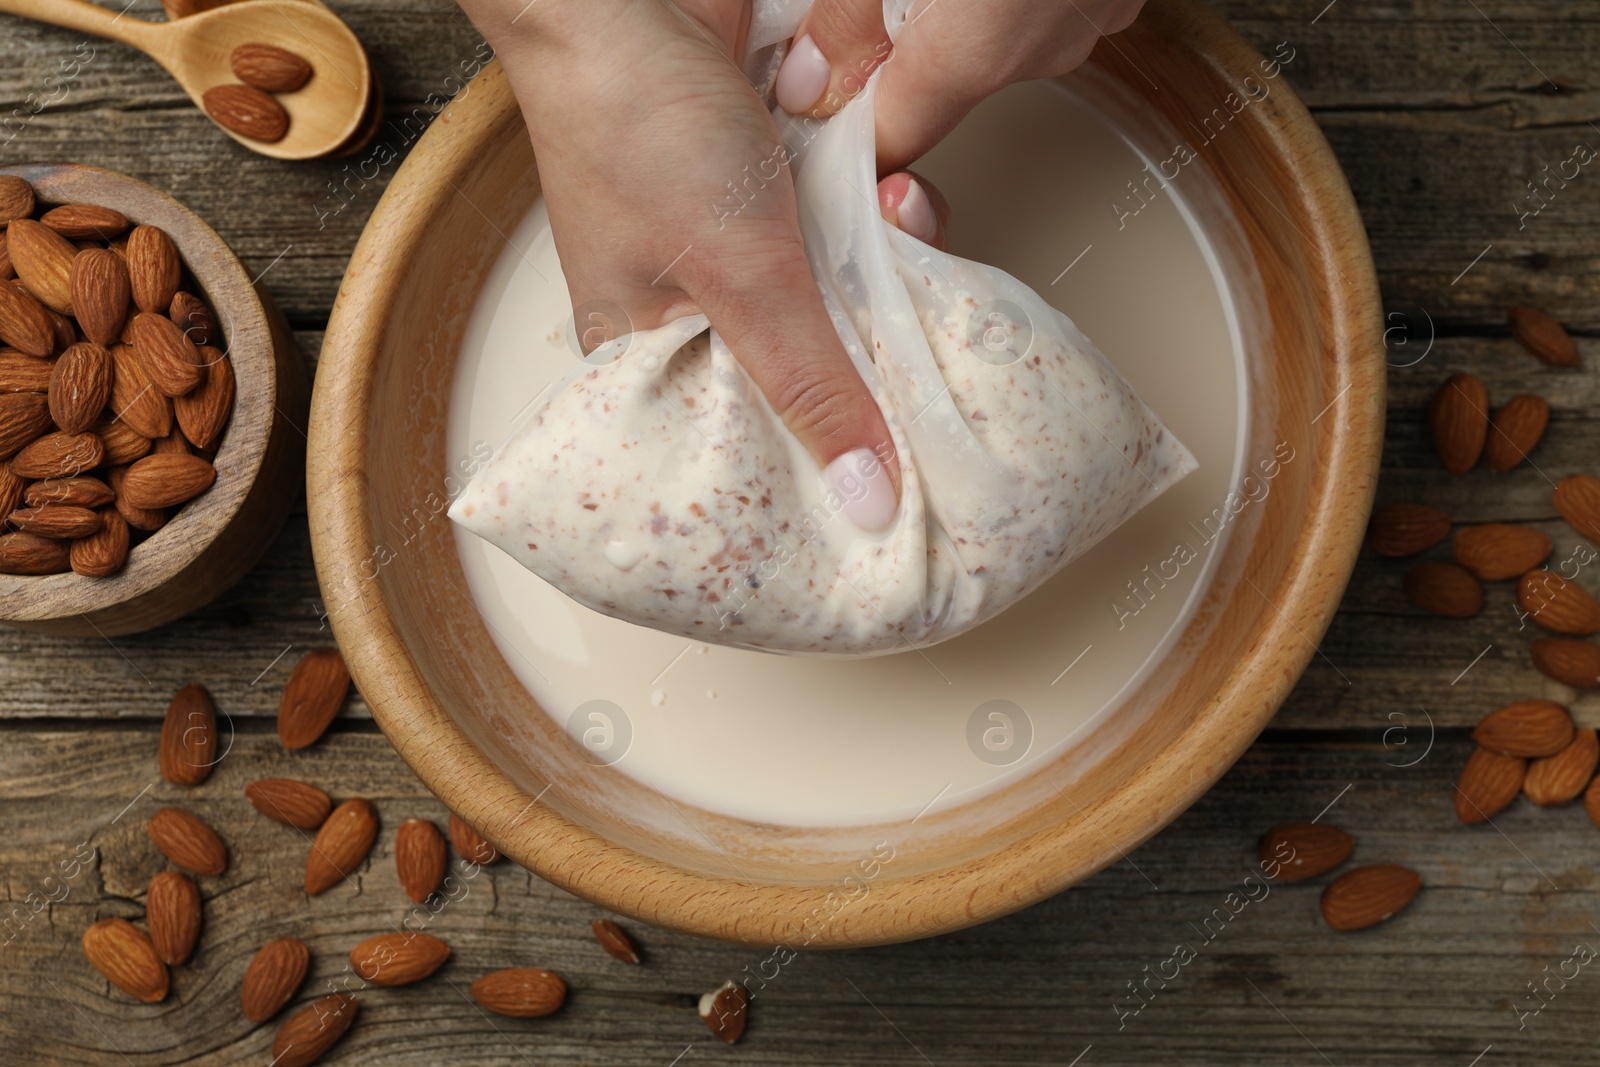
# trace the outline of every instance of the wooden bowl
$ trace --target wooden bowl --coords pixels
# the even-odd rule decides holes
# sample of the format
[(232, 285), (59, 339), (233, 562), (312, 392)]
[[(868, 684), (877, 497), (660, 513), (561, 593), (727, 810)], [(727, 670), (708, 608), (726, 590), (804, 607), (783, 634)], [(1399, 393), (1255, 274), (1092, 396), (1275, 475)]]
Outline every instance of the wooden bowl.
[(123, 570), (106, 578), (89, 578), (70, 573), (42, 576), (0, 575), (0, 624), (73, 636), (106, 637), (148, 630), (204, 606), (237, 582), (264, 553), (294, 506), (303, 475), (304, 435), (309, 388), (304, 362), (280, 312), (220, 237), (201, 219), (171, 197), (135, 179), (96, 167), (77, 164), (0, 166), (0, 174), (17, 175), (31, 182), (41, 203), (87, 203), (115, 208), (136, 224), (152, 224), (166, 231), (217, 317), (234, 370), (236, 387), (233, 411), (214, 460), (216, 480), (209, 490), (183, 505), (166, 524), (132, 549)]
[[(1283, 82), (1226, 119), (1227, 129), (1188, 166), (1208, 169), (1218, 202), (1197, 206), (1235, 218), (1217, 252), (1228, 263), (1253, 385), (1250, 463), (1287, 441), (1297, 454), (1275, 477), (1270, 494), (1242, 515), (1198, 611), (1152, 677), (1083, 741), (1024, 777), (973, 801), (893, 825), (797, 828), (754, 823), (671, 801), (611, 767), (591, 765), (517, 681), (471, 602), (445, 507), (456, 480), (444, 443), (456, 354), (482, 280), (539, 190), (534, 160), (506, 78), (493, 67), (429, 129), (388, 188), (354, 255), (333, 316), (313, 402), (308, 489), (313, 548), (333, 627), (363, 693), (384, 731), (432, 791), (521, 865), (598, 905), (665, 927), (754, 944), (823, 947), (891, 942), (945, 932), (1014, 911), (1112, 864), (1183, 811), (1242, 754), (1288, 694), (1334, 614), (1362, 538), (1377, 476), (1385, 402), (1380, 300), (1362, 224), (1337, 163), (1312, 119)], [(1191, 0), (1155, 0), (1131, 29), (1097, 50), (1092, 64), (1176, 138), (1195, 138), (1264, 60), (1217, 16)]]

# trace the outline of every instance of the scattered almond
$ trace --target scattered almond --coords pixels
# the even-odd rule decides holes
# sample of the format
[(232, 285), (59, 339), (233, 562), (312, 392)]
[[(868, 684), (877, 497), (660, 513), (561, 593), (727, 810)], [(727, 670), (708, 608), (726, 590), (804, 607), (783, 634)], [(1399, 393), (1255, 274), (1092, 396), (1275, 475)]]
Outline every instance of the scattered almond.
[(1485, 440), (1484, 457), (1489, 470), (1498, 473), (1504, 473), (1514, 468), (1532, 452), (1542, 438), (1549, 422), (1550, 410), (1548, 403), (1540, 397), (1531, 395), (1519, 395), (1506, 402), (1495, 414)]
[(349, 673), (337, 648), (312, 649), (300, 659), (281, 695), (278, 716), (278, 730), (281, 742), (290, 750), (304, 749), (320, 738), (343, 705), (349, 686)]
[(130, 525), (114, 507), (100, 508), (101, 528), (92, 535), (72, 541), (68, 552), (71, 571), (86, 577), (107, 577), (119, 571), (127, 561), (130, 545)]
[(201, 875), (220, 875), (227, 868), (227, 849), (219, 835), (208, 825), (190, 813), (177, 808), (168, 807), (160, 810), (149, 820), (147, 827), (149, 835), (158, 848), (177, 866)]
[(103, 345), (109, 345), (116, 342), (127, 320), (131, 297), (129, 274), (124, 259), (107, 249), (89, 248), (78, 252), (74, 258), (71, 271), (71, 292), (75, 316), (86, 338)]
[(63, 204), (46, 211), (39, 219), (40, 223), (66, 238), (79, 239), (91, 238), (108, 241), (127, 230), (130, 221), (122, 213), (104, 206), (85, 204)]
[(1525, 573), (1518, 586), (1518, 601), (1530, 618), (1540, 626), (1553, 632), (1575, 636), (1587, 636), (1600, 631), (1600, 604), (1584, 590), (1572, 582), (1546, 569)]
[(1377, 554), (1388, 557), (1403, 557), (1417, 554), (1449, 537), (1451, 522), (1449, 516), (1440, 509), (1425, 505), (1409, 503), (1397, 503), (1383, 507), (1374, 513), (1369, 527), (1368, 544)]
[(1463, 824), (1474, 825), (1486, 821), (1509, 805), (1523, 788), (1527, 763), (1523, 758), (1505, 755), (1479, 746), (1469, 758), (1456, 784), (1454, 807), (1458, 818)]
[(1443, 383), (1434, 397), (1431, 414), (1434, 445), (1447, 470), (1454, 474), (1464, 474), (1472, 469), (1482, 452), (1488, 427), (1486, 388), (1480, 379), (1471, 374), (1457, 374)]
[(46, 306), (64, 315), (73, 314), (71, 278), (72, 264), (78, 252), (66, 238), (38, 222), (30, 219), (18, 219), (11, 222), (8, 229), (8, 250), (19, 280), (33, 296)]
[(292, 51), (267, 43), (247, 42), (236, 47), (229, 58), (232, 70), (242, 83), (270, 93), (286, 93), (295, 91), (302, 87), (312, 74), (312, 68), (306, 60)]
[(1541, 806), (1565, 804), (1576, 798), (1594, 777), (1596, 766), (1600, 759), (1600, 745), (1594, 729), (1585, 728), (1577, 730), (1571, 743), (1560, 752), (1552, 756), (1534, 760), (1529, 764), (1524, 785), (1524, 792), (1532, 802)]
[(1462, 528), (1456, 533), (1453, 543), (1454, 554), (1458, 563), (1477, 577), (1487, 581), (1517, 578), (1543, 563), (1552, 550), (1552, 542), (1545, 534), (1531, 527), (1492, 523)]
[(447, 860), (444, 836), (432, 821), (418, 819), (406, 819), (400, 826), (396, 836), (395, 859), (399, 881), (412, 902), (422, 903), (438, 890), (445, 876)]
[(566, 994), (566, 984), (558, 975), (548, 970), (529, 968), (511, 968), (492, 972), (473, 982), (470, 988), (471, 997), (481, 1008), (501, 1015), (519, 1018), (530, 1018), (551, 1015), (563, 1005)]
[(1475, 616), (1481, 611), (1483, 603), (1483, 591), (1478, 579), (1465, 569), (1455, 564), (1435, 561), (1425, 561), (1414, 566), (1405, 576), (1403, 586), (1408, 598), (1425, 610), (1447, 618), (1461, 619)]
[(288, 131), (288, 115), (274, 97), (253, 86), (242, 84), (223, 84), (208, 89), (202, 95), (202, 103), (208, 114), (223, 127), (241, 136), (266, 143), (272, 143), (282, 139)]
[(272, 1047), (272, 1067), (308, 1067), (326, 1053), (352, 1025), (358, 1012), (357, 998), (350, 994), (332, 994), (317, 999), (287, 1019), (277, 1032)]
[(165, 508), (187, 501), (210, 487), (215, 479), (215, 471), (211, 463), (202, 457), (170, 453), (147, 456), (133, 463), (128, 469), (119, 492), (134, 506), (147, 509)]
[(1537, 758), (1555, 755), (1571, 743), (1574, 733), (1574, 725), (1567, 708), (1550, 700), (1531, 699), (1517, 702), (1499, 709), (1482, 719), (1474, 729), (1472, 736), (1482, 747), (1507, 755), (1528, 758)]
[(98, 531), (101, 525), (100, 515), (91, 509), (65, 505), (45, 505), (18, 509), (9, 515), (8, 520), (16, 529), (43, 537), (66, 539), (86, 537)]
[(615, 921), (608, 919), (599, 919), (592, 922), (592, 930), (599, 944), (608, 955), (619, 961), (630, 964), (639, 964), (642, 960), (630, 935)]
[(241, 985), (240, 998), (242, 1014), (251, 1022), (263, 1022), (278, 1013), (299, 988), (305, 977), (309, 964), (309, 950), (303, 942), (291, 937), (283, 937), (267, 943), (253, 957)]
[(327, 793), (306, 783), (290, 779), (262, 779), (245, 786), (246, 797), (258, 812), (278, 822), (305, 830), (315, 830), (323, 824), (332, 809), (332, 802)]
[(308, 856), (304, 886), (308, 895), (318, 895), (343, 880), (365, 860), (376, 838), (377, 830), (376, 814), (369, 802), (361, 798), (351, 798), (338, 806), (327, 818), (319, 830)]
[(204, 686), (188, 685), (178, 690), (169, 703), (162, 726), (159, 749), (159, 762), (162, 775), (168, 782), (183, 786), (197, 786), (208, 778), (217, 759), (218, 730), (214, 704)]
[(90, 963), (110, 982), (135, 999), (148, 1003), (156, 1003), (165, 998), (169, 988), (168, 968), (159, 958), (148, 936), (124, 919), (108, 918), (97, 921), (86, 930), (82, 939), (83, 949)]
[(234, 398), (234, 378), (230, 361), (223, 356), (206, 365), (204, 380), (190, 394), (173, 398), (174, 413), (185, 438), (198, 449), (207, 451), (218, 443), (229, 416)]
[(449, 822), (451, 842), (457, 853), (470, 862), (479, 865), (488, 865), (496, 862), (500, 857), (498, 850), (460, 817), (452, 813)]
[(1553, 503), (1558, 513), (1577, 533), (1600, 544), (1600, 479), (1588, 475), (1576, 474), (1564, 478), (1557, 487), (1553, 495)]
[(189, 960), (197, 943), (202, 919), (202, 904), (198, 887), (192, 879), (180, 872), (166, 871), (157, 874), (151, 881), (147, 895), (146, 914), (152, 943), (159, 958), (169, 965), (181, 965)]
[(1577, 368), (1582, 364), (1576, 345), (1565, 329), (1551, 316), (1534, 308), (1523, 306), (1514, 306), (1507, 312), (1512, 334), (1533, 356), (1550, 365), (1563, 368)]
[(701, 995), (697, 1011), (714, 1037), (731, 1045), (741, 1037), (747, 1022), (749, 994), (747, 988), (729, 981), (715, 991)]
[(109, 352), (103, 345), (90, 341), (72, 344), (54, 363), (48, 394), (49, 408), (53, 419), (61, 431), (74, 434), (88, 430), (94, 423), (110, 399), (112, 390), (113, 363)]
[(1262, 863), (1276, 863), (1280, 866), (1279, 881), (1297, 881), (1318, 876), (1339, 866), (1351, 855), (1355, 840), (1341, 829), (1323, 824), (1304, 822), (1290, 822), (1272, 826), (1258, 841), (1258, 855)]
[(1550, 678), (1576, 689), (1586, 690), (1600, 688), (1600, 646), (1583, 640), (1546, 638), (1534, 641), (1530, 647), (1530, 654), (1535, 667)]
[(0, 573), (19, 575), (43, 575), (61, 573), (70, 569), (70, 549), (66, 542), (27, 533), (14, 533), (0, 534)]
[(1391, 864), (1378, 864), (1356, 868), (1335, 879), (1325, 890), (1321, 899), (1321, 909), (1326, 922), (1336, 930), (1349, 931), (1366, 928), (1388, 919), (1409, 905), (1421, 888), (1421, 878), (1411, 869)]
[(379, 935), (362, 941), (350, 952), (351, 967), (361, 978), (375, 985), (388, 987), (409, 985), (428, 977), (448, 960), (450, 953), (448, 945), (437, 937), (417, 931)]

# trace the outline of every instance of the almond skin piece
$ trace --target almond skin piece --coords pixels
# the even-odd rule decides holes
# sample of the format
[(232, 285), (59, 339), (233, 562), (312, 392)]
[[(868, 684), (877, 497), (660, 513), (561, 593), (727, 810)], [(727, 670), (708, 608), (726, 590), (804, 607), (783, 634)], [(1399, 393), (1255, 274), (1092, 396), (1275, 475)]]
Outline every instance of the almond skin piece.
[(1381, 508), (1374, 514), (1369, 527), (1368, 544), (1378, 555), (1393, 558), (1415, 555), (1440, 542), (1449, 536), (1451, 521), (1448, 515), (1440, 509), (1425, 505), (1409, 503), (1396, 503)]
[(41, 480), (28, 485), (22, 498), (28, 506), (35, 507), (51, 504), (96, 508), (111, 502), (115, 495), (106, 483), (90, 475), (71, 478)]
[(168, 807), (160, 810), (150, 818), (147, 828), (153, 842), (177, 866), (201, 875), (220, 875), (227, 868), (227, 849), (222, 840), (212, 828), (195, 816), (178, 808)]
[(1574, 735), (1574, 727), (1569, 711), (1551, 700), (1531, 699), (1514, 703), (1493, 712), (1480, 721), (1471, 736), (1483, 747), (1505, 755), (1527, 758), (1538, 758), (1556, 755), (1570, 744)]
[(19, 530), (40, 536), (67, 540), (89, 536), (100, 530), (101, 518), (97, 512), (87, 508), (64, 505), (45, 505), (20, 509), (12, 512), (8, 518), (9, 523)]
[(416, 903), (422, 903), (438, 890), (445, 876), (447, 857), (444, 836), (432, 821), (408, 818), (400, 826), (396, 836), (395, 859), (399, 879), (409, 899)]
[(1549, 365), (1562, 368), (1578, 368), (1581, 364), (1581, 359), (1574, 341), (1567, 332), (1554, 318), (1543, 312), (1527, 306), (1514, 306), (1507, 312), (1512, 334), (1532, 355)]
[(556, 974), (547, 970), (531, 968), (511, 968), (492, 972), (473, 982), (470, 988), (471, 997), (481, 1008), (501, 1015), (519, 1018), (531, 1018), (551, 1015), (563, 1005), (566, 994), (566, 983)]
[(320, 648), (306, 653), (297, 664), (281, 696), (278, 717), (278, 731), (282, 745), (291, 750), (304, 749), (320, 738), (343, 705), (349, 686), (349, 674), (341, 654), (334, 648)]
[(463, 858), (476, 865), (485, 866), (496, 862), (500, 857), (498, 850), (458, 816), (452, 812), (449, 825), (451, 842), (457, 853)]
[(1582, 588), (1545, 568), (1525, 574), (1518, 585), (1518, 603), (1538, 625), (1553, 632), (1574, 636), (1587, 636), (1600, 631), (1600, 604)]
[(1524, 783), (1527, 763), (1523, 758), (1504, 755), (1479, 746), (1469, 759), (1457, 781), (1454, 806), (1459, 821), (1467, 825), (1480, 824), (1497, 814), (1511, 803), (1521, 791)]
[(1592, 541), (1600, 542), (1600, 479), (1588, 475), (1576, 474), (1563, 479), (1557, 487), (1553, 495), (1553, 504), (1560, 515), (1576, 532)]
[(146, 532), (153, 532), (163, 526), (169, 517), (164, 509), (146, 509), (133, 506), (120, 491), (126, 475), (127, 467), (117, 466), (108, 470), (107, 479), (114, 492), (118, 493), (113, 505), (129, 527)]
[(0, 282), (0, 341), (28, 355), (36, 357), (48, 357), (56, 350), (56, 331), (54, 321), (40, 302), (24, 289), (7, 282)]
[(31, 294), (46, 306), (64, 315), (73, 314), (71, 278), (72, 264), (78, 250), (64, 237), (40, 223), (30, 219), (13, 220), (8, 229), (8, 250), (18, 278)]
[(1455, 534), (1453, 549), (1457, 562), (1480, 579), (1488, 581), (1515, 579), (1545, 562), (1552, 549), (1552, 541), (1541, 532), (1529, 527), (1504, 524), (1486, 524), (1462, 529)]
[(180, 872), (166, 871), (158, 874), (151, 881), (147, 896), (146, 915), (152, 943), (159, 958), (169, 965), (181, 965), (189, 960), (197, 943), (202, 919), (202, 907), (199, 889), (193, 880)]
[(353, 1024), (358, 1011), (357, 1001), (352, 994), (332, 994), (315, 1000), (285, 1021), (276, 1034), (272, 1048), (272, 1067), (307, 1067), (323, 1056)]
[(212, 118), (227, 129), (246, 138), (266, 143), (272, 143), (282, 139), (288, 131), (288, 115), (274, 97), (252, 86), (241, 84), (224, 84), (207, 89), (202, 96), (203, 107)]
[(1465, 569), (1454, 564), (1434, 561), (1425, 561), (1413, 567), (1404, 578), (1403, 587), (1408, 597), (1421, 608), (1442, 617), (1460, 619), (1473, 617), (1481, 611), (1483, 602), (1483, 591), (1478, 579)]
[(217, 759), (218, 730), (214, 702), (205, 688), (198, 685), (189, 685), (178, 690), (171, 699), (164, 718), (159, 747), (159, 763), (162, 776), (173, 784), (193, 787), (208, 779)]
[(1336, 827), (1306, 822), (1292, 822), (1274, 825), (1258, 840), (1258, 855), (1263, 864), (1276, 863), (1280, 865), (1279, 881), (1297, 881), (1316, 877), (1337, 867), (1348, 859), (1354, 848), (1354, 837)]
[(1391, 864), (1378, 864), (1355, 868), (1336, 879), (1325, 889), (1321, 899), (1322, 914), (1330, 926), (1340, 931), (1352, 931), (1372, 926), (1389, 918), (1409, 905), (1421, 888), (1421, 878), (1411, 869)]
[(225, 357), (217, 359), (206, 367), (204, 380), (192, 393), (172, 399), (176, 418), (185, 438), (197, 449), (204, 451), (216, 446), (227, 423), (233, 402), (235, 385), (230, 361)]
[(1556, 755), (1534, 760), (1529, 764), (1523, 790), (1531, 801), (1541, 806), (1550, 806), (1568, 803), (1580, 794), (1594, 777), (1595, 768), (1600, 759), (1600, 744), (1593, 729), (1584, 728), (1577, 730), (1571, 743)]
[(630, 935), (615, 921), (608, 919), (599, 919), (592, 922), (592, 930), (599, 944), (608, 955), (621, 962), (638, 965), (642, 960)]
[(325, 792), (306, 783), (290, 779), (262, 779), (245, 786), (245, 795), (258, 812), (275, 821), (304, 830), (315, 830), (323, 824), (332, 809), (331, 799)]
[(49, 409), (58, 428), (65, 433), (80, 433), (92, 427), (112, 395), (113, 363), (109, 352), (103, 345), (89, 341), (72, 344), (54, 363), (48, 394)]
[(12, 456), (48, 431), (52, 425), (47, 397), (31, 393), (0, 393), (0, 457)]
[(376, 815), (369, 802), (361, 798), (351, 798), (338, 806), (327, 818), (319, 830), (308, 856), (304, 886), (308, 895), (316, 896), (342, 881), (365, 860), (376, 838), (378, 828)]
[(1523, 461), (1539, 443), (1548, 425), (1550, 414), (1549, 405), (1543, 398), (1526, 394), (1513, 397), (1495, 413), (1485, 440), (1484, 455), (1486, 464), (1491, 471), (1498, 473), (1510, 471)]
[(424, 979), (433, 973), (447, 961), (451, 953), (449, 946), (437, 937), (420, 932), (382, 934), (362, 941), (350, 953), (351, 968), (363, 979), (375, 985), (389, 987), (409, 985)]
[(83, 949), (90, 963), (106, 978), (124, 992), (138, 1000), (148, 1003), (157, 1003), (166, 997), (169, 987), (168, 967), (159, 959), (149, 937), (124, 919), (108, 918), (97, 921), (86, 930), (82, 939)]
[(230, 55), (230, 64), (233, 72), (240, 81), (268, 93), (288, 93), (300, 89), (312, 75), (312, 68), (306, 60), (292, 51), (266, 43), (247, 42), (236, 47)]
[(131, 297), (130, 280), (125, 262), (121, 257), (107, 249), (89, 248), (78, 252), (73, 261), (71, 276), (72, 301), (79, 326), (90, 340), (106, 346), (116, 342), (127, 320)]
[(174, 397), (189, 393), (200, 384), (204, 376), (203, 360), (196, 347), (166, 315), (141, 311), (132, 318), (129, 329), (134, 350), (151, 382), (166, 395)]
[(1530, 653), (1534, 666), (1548, 677), (1576, 689), (1584, 690), (1600, 688), (1600, 646), (1582, 640), (1545, 638), (1534, 641), (1530, 647)]
[(12, 459), (12, 470), (21, 477), (33, 479), (67, 478), (79, 476), (99, 465), (105, 457), (105, 448), (99, 437), (92, 433), (71, 434), (56, 432), (38, 438), (18, 452)]
[(747, 1023), (749, 991), (743, 986), (729, 981), (715, 991), (701, 995), (698, 1007), (698, 1012), (712, 1034), (718, 1039), (728, 1044), (734, 1043), (741, 1037)]
[(119, 571), (127, 560), (130, 543), (130, 531), (127, 522), (114, 507), (100, 508), (102, 524), (99, 531), (87, 537), (71, 541), (69, 549), (69, 563), (73, 572), (86, 577), (106, 577)]
[(31, 217), (36, 205), (35, 195), (31, 186), (25, 179), (12, 175), (0, 175), (0, 228), (13, 220)]
[(151, 439), (161, 438), (170, 433), (174, 422), (172, 399), (154, 386), (144, 369), (143, 363), (131, 345), (117, 343), (109, 348), (114, 368), (113, 384), (110, 407), (117, 419), (142, 436)]
[(309, 964), (309, 950), (303, 942), (290, 936), (266, 943), (254, 956), (246, 972), (240, 991), (241, 1013), (252, 1022), (265, 1022), (283, 1008), (304, 980)]
[(175, 246), (165, 231), (153, 226), (137, 226), (129, 234), (125, 250), (133, 300), (138, 309), (143, 312), (166, 313), (181, 283), (182, 261)]
[(148, 509), (164, 508), (185, 502), (209, 488), (215, 480), (215, 469), (209, 461), (197, 456), (167, 453), (147, 456), (132, 464), (123, 479), (120, 494), (136, 507)]
[(0, 349), (0, 393), (47, 393), (54, 362), (50, 360), (27, 356), (12, 349)]
[(1433, 438), (1437, 452), (1447, 470), (1458, 475), (1468, 472), (1475, 466), (1482, 452), (1488, 428), (1486, 387), (1478, 377), (1468, 374), (1458, 374), (1441, 385), (1433, 400), (1431, 414)]
[(61, 573), (70, 569), (70, 549), (67, 542), (26, 533), (14, 533), (0, 534), (0, 573), (20, 575), (41, 575)]
[(129, 221), (123, 214), (111, 208), (86, 204), (64, 204), (46, 211), (38, 221), (68, 239), (96, 239), (108, 242), (128, 229)]

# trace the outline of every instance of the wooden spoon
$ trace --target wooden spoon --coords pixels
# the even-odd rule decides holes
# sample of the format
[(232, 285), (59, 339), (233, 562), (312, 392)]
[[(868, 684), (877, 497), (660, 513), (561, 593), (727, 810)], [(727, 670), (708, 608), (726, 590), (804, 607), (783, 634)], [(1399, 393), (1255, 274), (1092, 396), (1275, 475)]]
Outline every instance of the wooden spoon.
[(313, 76), (304, 89), (276, 96), (290, 118), (288, 132), (280, 141), (264, 143), (223, 128), (234, 139), (260, 154), (283, 159), (307, 159), (323, 155), (344, 145), (356, 131), (366, 113), (372, 78), (366, 54), (351, 30), (331, 10), (300, 0), (242, 0), (165, 23), (144, 21), (121, 15), (84, 0), (0, 0), (0, 11), (111, 39), (140, 49), (158, 61), (198, 105), (206, 89), (237, 82), (230, 65), (231, 51), (241, 43), (271, 43), (302, 56), (312, 66)]

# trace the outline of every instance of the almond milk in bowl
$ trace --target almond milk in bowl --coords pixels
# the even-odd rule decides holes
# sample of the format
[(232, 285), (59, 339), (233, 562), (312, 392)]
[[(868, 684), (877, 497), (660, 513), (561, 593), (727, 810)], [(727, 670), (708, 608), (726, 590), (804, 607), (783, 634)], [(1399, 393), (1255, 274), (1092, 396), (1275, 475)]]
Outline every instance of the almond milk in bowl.
[(1381, 438), (1382, 380), (1376, 290), (1359, 220), (1328, 148), (1286, 85), (1294, 49), (1260, 56), (1198, 5), (1159, 1), (1076, 75), (1001, 92), (920, 165), (955, 206), (952, 252), (1006, 269), (1073, 318), (1199, 460), (1199, 468), (1017, 606), (954, 640), (864, 660), (782, 656), (690, 641), (608, 618), (575, 604), (443, 514), (530, 404), (576, 362), (573, 319), (538, 197), (537, 170), (508, 87), (493, 69), (445, 113), (398, 174), (356, 251), (330, 330), (314, 404), (310, 481), (313, 537), (330, 620), (384, 732), (434, 791), (518, 861), (568, 890), (643, 920), (716, 937), (814, 947), (875, 943), (938, 933), (1012, 911), (1106, 866), (1176, 816), (1239, 756), (1284, 698), (1335, 608), (1364, 526)]

